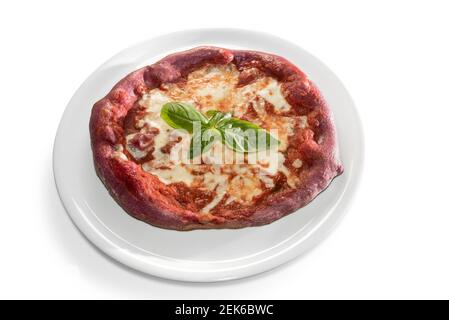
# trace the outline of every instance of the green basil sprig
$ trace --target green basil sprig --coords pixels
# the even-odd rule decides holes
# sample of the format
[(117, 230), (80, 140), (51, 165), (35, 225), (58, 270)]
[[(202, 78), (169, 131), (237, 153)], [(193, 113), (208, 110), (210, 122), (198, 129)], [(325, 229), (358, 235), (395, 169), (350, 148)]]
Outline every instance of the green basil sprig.
[(174, 128), (187, 130), (189, 133), (193, 133), (193, 123), (198, 122), (203, 126), (208, 125), (208, 119), (200, 112), (196, 110), (190, 105), (185, 103), (179, 102), (171, 102), (163, 105), (160, 116), (167, 124)]
[[(257, 125), (251, 122), (232, 117), (230, 112), (225, 113), (215, 110), (210, 110), (204, 115), (189, 104), (180, 102), (170, 102), (163, 105), (161, 112), (161, 118), (169, 125), (174, 128), (183, 129), (193, 134), (190, 146), (189, 157), (192, 158), (210, 149), (216, 139), (218, 139), (227, 146), (236, 152), (245, 153), (254, 152), (278, 146), (280, 142), (265, 130)], [(200, 146), (199, 148), (194, 146)]]

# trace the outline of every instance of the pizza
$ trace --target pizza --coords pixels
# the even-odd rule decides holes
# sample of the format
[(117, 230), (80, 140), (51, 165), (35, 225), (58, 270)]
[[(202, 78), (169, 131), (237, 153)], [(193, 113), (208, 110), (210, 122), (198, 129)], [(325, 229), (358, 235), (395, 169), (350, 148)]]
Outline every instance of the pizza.
[(339, 158), (335, 128), (329, 108), (319, 90), (298, 67), (282, 57), (262, 52), (226, 49), (215, 47), (198, 47), (187, 51), (172, 54), (153, 64), (132, 72), (116, 84), (108, 94), (93, 106), (90, 121), (90, 134), (95, 168), (98, 176), (117, 203), (131, 216), (152, 225), (163, 228), (179, 230), (222, 228), (238, 228), (265, 225), (296, 211), (310, 202), (334, 180), (344, 170)]

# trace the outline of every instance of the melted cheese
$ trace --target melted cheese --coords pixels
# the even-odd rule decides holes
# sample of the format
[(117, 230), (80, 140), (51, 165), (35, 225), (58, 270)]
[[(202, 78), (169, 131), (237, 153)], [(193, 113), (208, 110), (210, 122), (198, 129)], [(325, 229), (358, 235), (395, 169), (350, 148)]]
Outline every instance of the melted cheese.
[(259, 116), (266, 115), (264, 100), (273, 105), (275, 112), (284, 112), (289, 111), (291, 107), (282, 94), (282, 88), (278, 81), (272, 78), (265, 77), (236, 90), (235, 97), (236, 109), (234, 114), (242, 116), (247, 110), (249, 103), (252, 103)]
[(201, 88), (196, 91), (197, 95), (201, 97), (211, 97), (212, 101), (217, 102), (219, 102), (229, 95), (230, 88), (229, 87), (225, 85), (219, 86), (214, 86), (208, 85), (202, 88)]
[(208, 190), (215, 190), (216, 194), (213, 200), (202, 209), (202, 211), (207, 213), (217, 205), (223, 198), (226, 194), (228, 189), (228, 176), (221, 173), (220, 169), (215, 167), (212, 171), (205, 174), (204, 177), (204, 184)]
[[(153, 160), (142, 164), (142, 169), (156, 176), (162, 182), (166, 184), (183, 182), (188, 186), (214, 192), (214, 198), (201, 211), (205, 213), (210, 212), (227, 195), (226, 205), (235, 202), (250, 204), (253, 198), (261, 194), (265, 188), (274, 188), (274, 175), (281, 172), (286, 176), (288, 185), (294, 187), (299, 183), (298, 178), (290, 172), (284, 164), (285, 158), (282, 152), (286, 150), (289, 136), (293, 134), (296, 121), (302, 127), (307, 125), (307, 120), (284, 116), (280, 113), (290, 110), (290, 106), (283, 96), (281, 85), (274, 79), (267, 76), (242, 87), (237, 87), (239, 73), (233, 65), (222, 67), (205, 67), (189, 74), (187, 82), (181, 85), (173, 84), (165, 84), (144, 94), (139, 103), (146, 108), (146, 115), (135, 124), (143, 130), (146, 126), (159, 129), (159, 134), (155, 135), (154, 143)], [(203, 112), (212, 109), (232, 112), (235, 117), (242, 117), (251, 104), (259, 116), (254, 122), (262, 126), (281, 142), (278, 150), (262, 151), (245, 155), (236, 153), (219, 142), (215, 142), (211, 149), (200, 156), (205, 164), (189, 164), (187, 156), (191, 138), (189, 134), (169, 127), (160, 117), (160, 111), (165, 102), (180, 101), (190, 103)], [(162, 152), (161, 148), (170, 142), (174, 143), (169, 154)], [(267, 114), (265, 107), (266, 101), (273, 105), (275, 113)], [(140, 159), (143, 155), (137, 151), (127, 149), (134, 156)], [(299, 167), (302, 163), (295, 161), (292, 166)], [(126, 156), (122, 153), (117, 153), (118, 157)], [(131, 133), (126, 140), (133, 138)]]
[(119, 144), (114, 147), (114, 149), (113, 156), (123, 160), (128, 160), (127, 156), (123, 153), (124, 150), (122, 145)]
[(190, 186), (194, 180), (193, 176), (189, 170), (183, 166), (173, 166), (169, 168), (165, 168), (161, 169), (155, 168), (151, 165), (151, 162), (145, 164), (141, 167), (146, 171), (152, 174), (158, 176), (159, 180), (166, 184), (182, 182)]
[(127, 136), (126, 137), (126, 147), (128, 152), (136, 159), (140, 159), (146, 156), (147, 155), (147, 151), (141, 150), (137, 148), (132, 147), (129, 143), (129, 141), (138, 133), (134, 133)]
[(277, 81), (273, 79), (270, 79), (267, 85), (263, 89), (258, 92), (258, 95), (262, 97), (273, 105), (275, 110), (283, 112), (290, 110), (291, 107), (286, 100), (283, 95), (281, 91), (281, 87)]
[(299, 119), (299, 127), (303, 129), (308, 127), (308, 125), (307, 116), (300, 116)]
[(256, 196), (262, 193), (261, 184), (261, 180), (250, 176), (238, 175), (231, 179), (228, 192), (232, 197), (241, 202), (249, 202)]
[(295, 159), (292, 164), (293, 167), (295, 168), (299, 168), (301, 167), (303, 163), (302, 162), (300, 159)]

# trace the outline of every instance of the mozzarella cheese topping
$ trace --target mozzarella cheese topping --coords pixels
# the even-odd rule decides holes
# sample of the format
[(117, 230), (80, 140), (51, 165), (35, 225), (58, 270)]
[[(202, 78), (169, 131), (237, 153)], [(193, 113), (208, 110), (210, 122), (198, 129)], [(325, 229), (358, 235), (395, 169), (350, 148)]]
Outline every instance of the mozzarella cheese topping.
[[(153, 159), (142, 164), (143, 170), (156, 176), (165, 184), (184, 183), (188, 186), (202, 189), (214, 193), (214, 197), (201, 211), (205, 213), (209, 212), (221, 202), (226, 205), (236, 202), (243, 204), (250, 204), (254, 197), (275, 186), (274, 177), (280, 172), (286, 176), (288, 185), (293, 188), (299, 183), (298, 179), (284, 164), (285, 158), (282, 152), (286, 150), (289, 136), (293, 134), (295, 125), (302, 127), (307, 126), (307, 118), (283, 116), (282, 112), (288, 111), (291, 107), (283, 96), (281, 85), (272, 77), (262, 77), (244, 86), (237, 86), (239, 73), (233, 64), (225, 66), (208, 66), (190, 73), (185, 84), (165, 84), (144, 94), (139, 102), (146, 110), (145, 116), (136, 122), (136, 127), (143, 129), (147, 127), (160, 129), (154, 140)], [(213, 109), (232, 113), (234, 117), (243, 117), (251, 106), (258, 116), (250, 120), (261, 126), (275, 136), (281, 142), (278, 150), (261, 151), (245, 155), (236, 153), (219, 142), (215, 142), (211, 149), (199, 156), (203, 160), (190, 163), (187, 158), (191, 136), (187, 133), (171, 128), (160, 117), (160, 111), (165, 102), (180, 101), (189, 103), (202, 112)], [(127, 143), (127, 149), (134, 158), (139, 159), (146, 156), (146, 152), (129, 148)], [(160, 150), (170, 142), (172, 147), (169, 153)], [(291, 166), (298, 168), (303, 164), (298, 158)], [(124, 158), (123, 150), (117, 149), (117, 157)], [(271, 112), (267, 112), (267, 104), (272, 106)], [(135, 134), (131, 134), (126, 137), (127, 142)]]

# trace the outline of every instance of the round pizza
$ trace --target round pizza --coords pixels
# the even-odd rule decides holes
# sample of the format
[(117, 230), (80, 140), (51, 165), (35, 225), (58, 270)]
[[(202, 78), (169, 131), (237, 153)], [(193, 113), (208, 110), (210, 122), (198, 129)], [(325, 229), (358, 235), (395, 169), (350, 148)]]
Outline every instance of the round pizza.
[(157, 227), (179, 230), (218, 228), (238, 228), (268, 224), (305, 206), (330, 184), (333, 179), (344, 171), (339, 159), (335, 128), (328, 106), (317, 88), (300, 69), (282, 57), (262, 52), (226, 49), (215, 47), (199, 47), (186, 51), (172, 54), (153, 64), (132, 72), (116, 84), (107, 95), (93, 106), (90, 122), (90, 135), (96, 172), (114, 199), (131, 216)]

